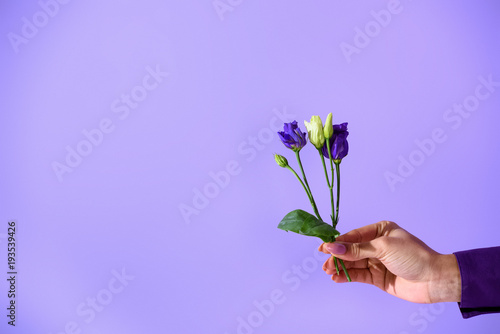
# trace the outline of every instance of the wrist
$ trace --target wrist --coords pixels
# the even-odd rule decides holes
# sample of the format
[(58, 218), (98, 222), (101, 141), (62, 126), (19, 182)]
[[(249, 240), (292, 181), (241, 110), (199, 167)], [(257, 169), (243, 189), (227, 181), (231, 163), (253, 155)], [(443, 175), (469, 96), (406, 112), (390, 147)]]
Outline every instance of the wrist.
[(446, 302), (461, 302), (461, 279), (460, 272), (457, 260), (454, 254), (438, 254), (432, 269), (431, 278), (429, 285), (429, 298), (431, 303)]

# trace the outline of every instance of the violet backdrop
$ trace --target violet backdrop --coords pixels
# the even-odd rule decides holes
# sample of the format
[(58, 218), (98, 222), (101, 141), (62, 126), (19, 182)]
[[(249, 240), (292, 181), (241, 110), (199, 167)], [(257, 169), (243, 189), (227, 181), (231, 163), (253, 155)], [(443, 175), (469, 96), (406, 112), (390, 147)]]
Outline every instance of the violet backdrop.
[[(1, 47), (0, 180), (0, 296), (0, 333), (205, 333), (209, 334), (258, 333), (497, 333), (500, 316), (491, 314), (463, 321), (456, 303), (425, 305), (407, 303), (365, 284), (335, 284), (320, 268), (326, 257), (315, 251), (320, 241), (276, 229), (281, 218), (292, 209), (312, 210), (296, 178), (276, 165), (272, 153), (283, 154), (294, 164), (293, 154), (285, 148), (275, 133), (284, 121), (302, 120), (332, 112), (334, 123), (349, 122), (349, 153), (342, 165), (341, 233), (383, 219), (395, 221), (440, 253), (499, 245), (500, 222), (497, 214), (500, 165), (498, 127), (500, 120), (500, 6), (497, 1), (270, 1), (69, 1), (44, 0), (2, 3), (0, 17)], [(18, 264), (16, 327), (7, 326), (7, 221), (17, 220)], [(329, 212), (329, 197), (318, 155), (309, 143), (301, 152), (309, 182), (322, 212)]]

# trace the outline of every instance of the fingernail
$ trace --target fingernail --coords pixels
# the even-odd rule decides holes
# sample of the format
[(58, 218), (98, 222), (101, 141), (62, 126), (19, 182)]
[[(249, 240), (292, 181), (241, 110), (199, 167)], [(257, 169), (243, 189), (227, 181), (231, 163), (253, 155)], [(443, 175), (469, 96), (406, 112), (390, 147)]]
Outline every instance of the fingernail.
[(327, 244), (325, 247), (329, 252), (333, 254), (337, 254), (341, 255), (346, 253), (346, 249), (345, 245), (338, 243), (329, 243), (331, 244)]

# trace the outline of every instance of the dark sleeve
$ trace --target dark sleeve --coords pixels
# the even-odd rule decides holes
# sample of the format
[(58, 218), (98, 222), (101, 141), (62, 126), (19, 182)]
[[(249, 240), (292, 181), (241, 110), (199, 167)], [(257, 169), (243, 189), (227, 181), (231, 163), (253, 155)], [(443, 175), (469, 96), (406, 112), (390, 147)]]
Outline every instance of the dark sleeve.
[(487, 313), (500, 313), (500, 247), (494, 247), (490, 248), (484, 248), (465, 251), (455, 252), (460, 271), (461, 279), (461, 301), (458, 305), (464, 319)]

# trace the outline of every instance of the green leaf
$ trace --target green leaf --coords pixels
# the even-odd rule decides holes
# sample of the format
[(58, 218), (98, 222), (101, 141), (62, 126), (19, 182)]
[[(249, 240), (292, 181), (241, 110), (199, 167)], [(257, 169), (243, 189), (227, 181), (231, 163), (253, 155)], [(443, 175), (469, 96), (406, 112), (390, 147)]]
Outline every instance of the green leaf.
[(332, 226), (318, 219), (314, 215), (302, 210), (295, 210), (288, 213), (281, 221), (278, 226), (278, 228), (286, 231), (291, 231), (299, 234), (321, 238), (325, 242), (333, 242), (340, 233)]

